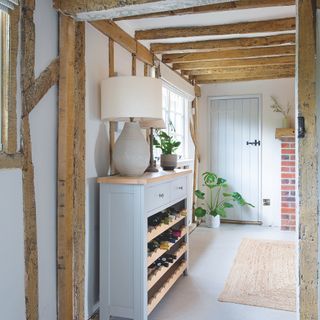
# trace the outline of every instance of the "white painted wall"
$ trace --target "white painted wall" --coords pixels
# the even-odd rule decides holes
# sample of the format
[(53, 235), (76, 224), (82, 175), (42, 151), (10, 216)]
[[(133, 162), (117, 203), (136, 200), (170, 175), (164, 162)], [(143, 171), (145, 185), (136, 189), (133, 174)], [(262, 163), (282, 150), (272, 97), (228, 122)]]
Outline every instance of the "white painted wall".
[[(202, 95), (200, 99), (199, 118), (199, 139), (201, 156), (200, 173), (210, 169), (208, 159), (209, 155), (208, 146), (208, 97), (223, 96), (248, 95), (262, 95), (262, 191), (262, 199), (266, 198), (271, 200), (271, 206), (262, 207), (262, 213), (263, 221), (264, 225), (280, 226), (280, 202), (281, 198), (280, 183), (280, 167), (281, 163), (280, 146), (280, 141), (275, 139), (275, 129), (282, 126), (282, 118), (281, 114), (272, 112), (270, 107), (271, 103), (271, 96), (276, 96), (281, 104), (285, 104), (289, 102), (294, 106), (294, 79), (280, 79), (276, 80), (267, 80), (231, 83), (201, 85)], [(290, 116), (291, 124), (294, 125), (294, 107), (292, 107)]]
[[(57, 154), (56, 150), (57, 132), (57, 89), (55, 85), (47, 94), (32, 112), (30, 118), (33, 158), (35, 173), (35, 184), (36, 198), (39, 263), (39, 320), (56, 320), (56, 203), (56, 162)], [(24, 284), (23, 219), (22, 179), (20, 170), (0, 170), (0, 254), (1, 258), (0, 269), (0, 301), (1, 319), (20, 320), (25, 319)], [(37, 0), (34, 18), (36, 31), (35, 53), (36, 57), (35, 73), (37, 77), (40, 73), (58, 54), (58, 20), (56, 11), (52, 7), (52, 0)], [(18, 118), (20, 120), (21, 100), (18, 92)], [(18, 137), (20, 135), (20, 124), (18, 119)]]
[(23, 237), (23, 223), (22, 200), (22, 181), (21, 170), (1, 170), (0, 173), (0, 252), (1, 261), (0, 266), (0, 301), (1, 319), (7, 319), (18, 320), (25, 319), (24, 284), (24, 260)]
[[(99, 176), (107, 175), (109, 167), (109, 148), (108, 125), (101, 122), (100, 117), (100, 82), (108, 76), (108, 38), (99, 32), (89, 24), (86, 24), (86, 142), (86, 231), (86, 295), (86, 312), (87, 316), (91, 315), (95, 310), (98, 305), (99, 297), (99, 187), (96, 182), (96, 178)], [(120, 75), (131, 75), (131, 54), (120, 46), (115, 43), (115, 71)], [(137, 75), (143, 75), (143, 63), (137, 60)]]
[[(53, 86), (39, 103), (30, 116), (30, 122), (33, 158), (35, 173), (35, 192), (36, 198), (38, 246), (39, 278), (39, 319), (56, 320), (56, 205), (57, 146), (57, 110), (58, 106), (57, 93), (57, 86)], [(58, 16), (56, 12), (52, 7), (52, 0), (37, 0), (34, 18), (36, 34), (35, 41), (35, 75), (36, 77), (47, 67), (50, 62), (58, 56)]]

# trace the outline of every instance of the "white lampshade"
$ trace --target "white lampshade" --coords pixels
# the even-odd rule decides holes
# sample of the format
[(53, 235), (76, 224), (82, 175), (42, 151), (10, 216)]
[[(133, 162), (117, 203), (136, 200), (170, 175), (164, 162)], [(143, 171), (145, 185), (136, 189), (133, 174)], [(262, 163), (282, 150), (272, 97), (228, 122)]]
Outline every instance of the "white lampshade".
[(118, 121), (127, 121), (132, 118), (137, 121), (141, 120), (162, 119), (162, 83), (160, 79), (148, 77), (130, 76), (121, 76), (117, 77), (112, 77), (105, 80), (101, 83), (101, 120)]

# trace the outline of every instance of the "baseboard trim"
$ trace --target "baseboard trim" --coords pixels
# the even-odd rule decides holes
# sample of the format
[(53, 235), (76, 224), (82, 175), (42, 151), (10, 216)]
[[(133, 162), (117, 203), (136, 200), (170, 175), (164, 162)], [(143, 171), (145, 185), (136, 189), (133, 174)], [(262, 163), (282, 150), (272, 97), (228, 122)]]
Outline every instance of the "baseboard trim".
[(239, 224), (244, 225), (242, 224), (253, 225), (261, 225), (263, 224), (262, 221), (242, 221), (227, 219), (221, 219), (221, 223), (230, 224)]

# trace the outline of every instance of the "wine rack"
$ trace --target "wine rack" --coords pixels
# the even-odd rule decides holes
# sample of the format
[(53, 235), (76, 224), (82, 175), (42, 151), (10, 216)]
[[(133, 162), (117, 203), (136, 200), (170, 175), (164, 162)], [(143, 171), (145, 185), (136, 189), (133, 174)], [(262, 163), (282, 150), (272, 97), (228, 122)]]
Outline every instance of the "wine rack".
[(186, 270), (187, 266), (186, 262), (182, 262), (172, 275), (164, 284), (158, 292), (149, 300), (148, 307), (148, 315), (152, 312), (157, 305), (158, 305), (165, 295)]
[(178, 260), (186, 253), (187, 249), (186, 245), (184, 243), (175, 253), (176, 257), (177, 255), (177, 260), (169, 264), (169, 267), (165, 267), (163, 266), (158, 269), (153, 273), (149, 276), (148, 283), (148, 290), (150, 290), (162, 277), (164, 275), (168, 272), (170, 272), (170, 269), (175, 265), (176, 261), (180, 261)]
[(186, 215), (186, 210), (182, 210), (180, 213), (180, 217), (175, 219), (171, 222), (168, 224), (161, 224), (157, 227), (148, 232), (148, 236), (147, 237), (149, 242), (167, 230), (171, 228), (175, 225), (181, 221), (185, 219)]
[(97, 179), (100, 186), (100, 320), (108, 320), (112, 317), (126, 318), (136, 320), (147, 320), (149, 315), (159, 303), (174, 284), (183, 274), (187, 275), (188, 263), (188, 226), (191, 221), (191, 204), (188, 195), (192, 193), (190, 181), (192, 170), (177, 170), (169, 172), (148, 173), (139, 178), (111, 176)]
[[(169, 250), (166, 250), (158, 248), (158, 249), (153, 252), (151, 252), (148, 256), (148, 266), (149, 266), (154, 262), (160, 257), (168, 251)], [(185, 237), (186, 233), (187, 233), (187, 229), (185, 228), (183, 228), (181, 232), (181, 237), (177, 240), (179, 240), (184, 237)], [(175, 244), (169, 244), (169, 249), (171, 249), (174, 245)]]

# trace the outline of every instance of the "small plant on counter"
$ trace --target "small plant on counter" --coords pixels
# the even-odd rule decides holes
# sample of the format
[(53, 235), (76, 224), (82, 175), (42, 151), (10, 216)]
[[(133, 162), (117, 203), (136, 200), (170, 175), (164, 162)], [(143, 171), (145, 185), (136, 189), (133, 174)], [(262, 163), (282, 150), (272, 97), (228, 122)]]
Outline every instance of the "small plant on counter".
[(161, 149), (162, 153), (162, 154), (169, 155), (167, 154), (172, 154), (177, 150), (181, 143), (180, 141), (177, 141), (173, 139), (173, 136), (168, 135), (165, 131), (159, 130), (157, 132), (157, 137), (158, 138), (154, 137), (153, 144), (155, 148)]
[(220, 223), (220, 217), (227, 217), (227, 208), (233, 208), (235, 203), (241, 206), (248, 206), (255, 207), (249, 203), (242, 197), (240, 193), (236, 192), (227, 193), (222, 190), (228, 187), (227, 180), (217, 176), (217, 174), (210, 172), (206, 172), (202, 174), (203, 180), (203, 185), (208, 190), (207, 193), (197, 190), (195, 192), (196, 197), (200, 200), (200, 206), (195, 209), (195, 216), (199, 218), (205, 217), (207, 215), (219, 218), (219, 225)]
[[(177, 164), (177, 155), (173, 153), (178, 149), (181, 144), (181, 142), (176, 140), (170, 135), (164, 131), (160, 130), (156, 130), (156, 136), (153, 140), (153, 144), (155, 148), (161, 149), (162, 153), (160, 157), (160, 166), (165, 170), (172, 170), (176, 168)], [(171, 122), (169, 124), (171, 128), (171, 130), (175, 131), (175, 130)]]

